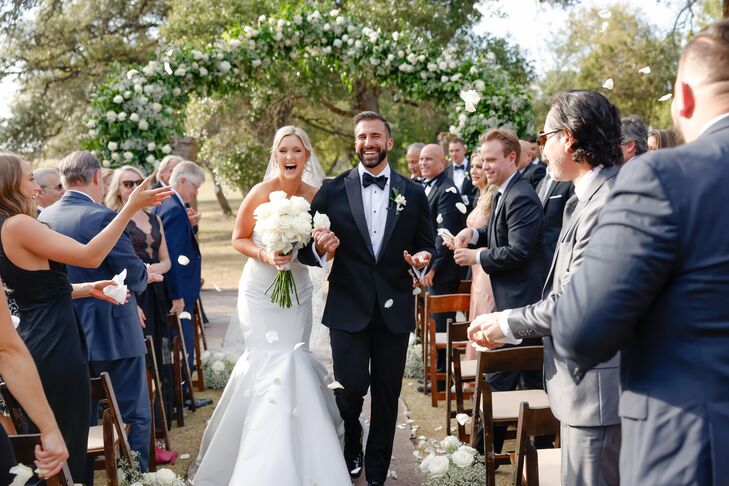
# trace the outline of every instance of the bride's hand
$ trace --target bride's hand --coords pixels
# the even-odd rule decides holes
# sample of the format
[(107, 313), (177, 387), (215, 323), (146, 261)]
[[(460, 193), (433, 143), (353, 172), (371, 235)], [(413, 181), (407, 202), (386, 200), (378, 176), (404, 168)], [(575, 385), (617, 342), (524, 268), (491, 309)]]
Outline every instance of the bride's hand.
[(293, 252), (288, 255), (280, 255), (279, 252), (266, 252), (266, 261), (270, 264), (277, 268), (277, 270), (284, 270), (287, 265), (292, 261), (294, 254)]

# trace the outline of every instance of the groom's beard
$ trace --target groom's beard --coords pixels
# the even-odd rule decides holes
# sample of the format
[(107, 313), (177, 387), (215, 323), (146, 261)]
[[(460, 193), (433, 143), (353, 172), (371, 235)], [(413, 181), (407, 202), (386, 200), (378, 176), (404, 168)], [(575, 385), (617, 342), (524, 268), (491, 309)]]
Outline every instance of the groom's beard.
[(377, 148), (378, 154), (376, 159), (367, 161), (364, 154), (364, 150), (372, 150), (372, 148), (366, 148), (357, 152), (358, 157), (361, 163), (367, 168), (373, 168), (378, 166), (387, 156), (387, 151)]

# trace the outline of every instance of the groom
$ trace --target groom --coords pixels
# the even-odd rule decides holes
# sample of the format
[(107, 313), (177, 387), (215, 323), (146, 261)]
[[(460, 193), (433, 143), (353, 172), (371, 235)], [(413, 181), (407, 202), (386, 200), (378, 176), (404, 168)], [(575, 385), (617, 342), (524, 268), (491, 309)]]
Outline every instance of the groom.
[[(331, 221), (331, 230), (316, 229), (312, 247), (298, 253), (300, 261), (308, 265), (321, 265), (333, 243), (341, 239), (329, 278), (329, 290), (322, 321), (330, 330), (335, 379), (344, 387), (335, 392), (339, 410), (345, 424), (345, 459), (353, 479), (360, 475), (364, 456), (368, 486), (384, 485), (390, 463), (397, 417), (398, 402), (404, 370), (409, 334), (414, 328), (412, 279), (408, 272), (411, 266), (419, 269), (427, 267), (434, 252), (434, 234), (427, 199), (421, 186), (391, 170), (386, 157), (394, 144), (388, 122), (375, 112), (362, 112), (354, 117), (355, 149), (360, 161), (357, 167), (324, 184), (312, 201), (311, 209), (328, 215)], [(371, 421), (365, 457), (362, 450), (362, 430), (359, 420), (368, 386), (371, 390)]]

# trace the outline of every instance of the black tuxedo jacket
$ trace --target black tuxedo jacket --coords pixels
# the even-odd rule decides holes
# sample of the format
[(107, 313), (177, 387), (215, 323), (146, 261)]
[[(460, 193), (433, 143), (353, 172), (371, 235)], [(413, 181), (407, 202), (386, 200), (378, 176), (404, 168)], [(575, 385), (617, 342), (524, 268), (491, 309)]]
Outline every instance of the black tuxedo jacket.
[(522, 176), (526, 181), (530, 183), (533, 188), (536, 189), (540, 181), (545, 178), (546, 174), (546, 165), (541, 161), (536, 164), (530, 163), (524, 170), (520, 171)]
[[(413, 297), (412, 278), (408, 272), (409, 268), (402, 255), (405, 250), (413, 254), (420, 251), (428, 251), (434, 256), (434, 232), (427, 200), (422, 186), (391, 170), (390, 191), (391, 198), (395, 189), (406, 198), (406, 205), (398, 213), (393, 202), (389, 203), (384, 237), (379, 255), (374, 254), (366, 223), (361, 193), (362, 187), (357, 167), (331, 180), (326, 180), (313, 199), (311, 206), (312, 213), (317, 211), (328, 215), (331, 222), (331, 230), (339, 237), (340, 241), (329, 277), (329, 290), (322, 323), (333, 329), (351, 332), (356, 332), (367, 328), (377, 305), (387, 326), (393, 333), (408, 333), (414, 329)], [(310, 244), (298, 252), (298, 258), (304, 264), (318, 266)]]
[[(465, 168), (465, 177), (461, 187), (457, 187), (460, 194), (468, 198), (468, 202), (467, 207), (469, 212), (475, 207), (475, 203), (478, 198), (478, 190), (474, 187), (470, 177), (470, 161), (466, 161)], [(453, 176), (454, 168), (452, 163), (447, 166), (444, 172), (451, 180), (454, 180)]]
[[(454, 236), (466, 226), (466, 216), (457, 209), (456, 204), (463, 203), (461, 196), (457, 191), (453, 182), (444, 171), (434, 180), (427, 196), (429, 205), (433, 228), (447, 228)], [(435, 270), (434, 286), (450, 282), (459, 282), (465, 275), (464, 268), (456, 264), (452, 251), (445, 246), (441, 237), (436, 234), (435, 239), (435, 254), (431, 268)], [(439, 215), (442, 222), (438, 223)]]
[[(571, 181), (553, 181), (543, 202), (544, 222), (544, 242), (543, 249), (545, 269), (548, 271), (553, 258), (562, 227), (564, 209), (567, 202), (574, 193), (574, 187)], [(541, 186), (548, 180), (545, 176), (537, 187), (537, 194), (540, 194)]]
[(479, 229), (479, 237), (477, 246), (487, 248), (480, 253), (480, 264), (490, 276), (497, 311), (525, 306), (540, 300), (545, 270), (542, 251), (543, 237), (543, 213), (541, 204), (536, 193), (529, 183), (517, 172), (511, 180), (500, 198), (499, 204), (492, 214), (486, 227)]

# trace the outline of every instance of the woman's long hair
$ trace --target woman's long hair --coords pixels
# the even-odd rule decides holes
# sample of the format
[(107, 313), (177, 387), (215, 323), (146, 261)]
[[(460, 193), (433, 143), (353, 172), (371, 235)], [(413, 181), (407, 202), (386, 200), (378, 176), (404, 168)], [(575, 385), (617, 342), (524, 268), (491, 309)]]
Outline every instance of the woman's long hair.
[(108, 208), (118, 212), (123, 206), (119, 192), (120, 180), (123, 173), (129, 171), (136, 173), (141, 179), (145, 179), (145, 175), (137, 168), (129, 165), (126, 165), (119, 168), (114, 171), (112, 177), (108, 192), (105, 198), (105, 204)]
[(21, 156), (11, 153), (0, 153), (0, 215), (8, 218), (18, 214), (25, 214), (34, 218), (36, 217), (36, 211), (34, 203), (22, 195), (20, 188), (22, 181), (23, 174), (22, 163), (24, 160)]

